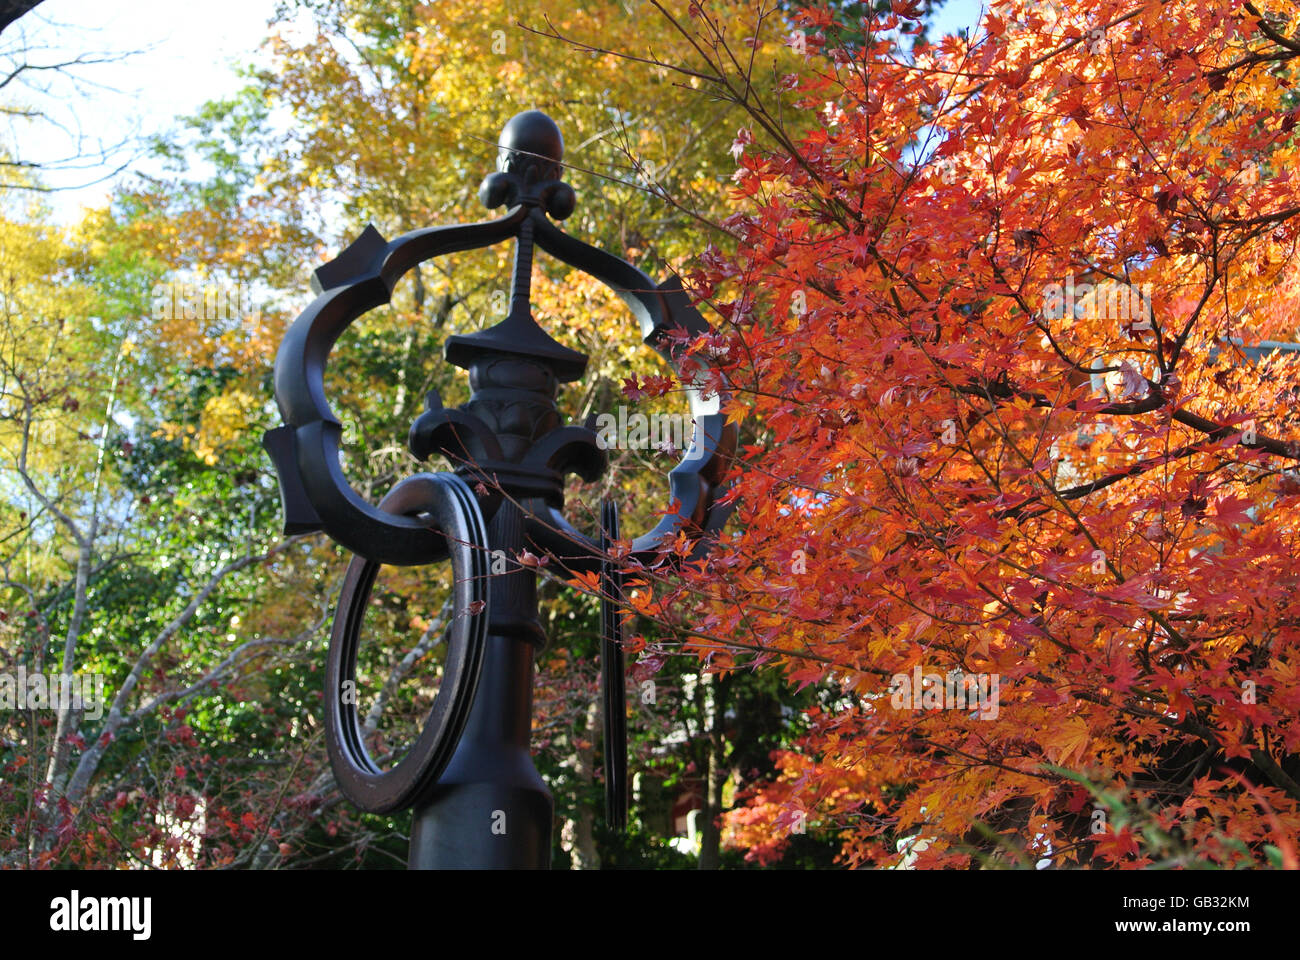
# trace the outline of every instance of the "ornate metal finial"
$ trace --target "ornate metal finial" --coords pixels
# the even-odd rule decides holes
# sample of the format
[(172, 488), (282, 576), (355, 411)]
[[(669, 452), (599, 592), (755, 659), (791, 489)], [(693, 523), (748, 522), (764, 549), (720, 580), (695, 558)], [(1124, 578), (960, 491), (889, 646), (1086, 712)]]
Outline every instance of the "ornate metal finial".
[(563, 139), (558, 127), (550, 117), (540, 111), (530, 110), (516, 115), (505, 124), (499, 137), (498, 172), (488, 175), (481, 184), (479, 195), (485, 206), (492, 209), (505, 205), (541, 206), (555, 220), (567, 219), (575, 208), (576, 196), (572, 188), (562, 181)]
[(496, 326), (473, 334), (450, 337), (446, 343), (446, 359), (453, 364), (471, 370), (486, 358), (510, 355), (545, 360), (560, 383), (579, 379), (585, 372), (587, 357), (558, 343), (538, 325), (531, 315), (531, 278), (535, 230), (539, 221), (546, 223), (542, 210), (555, 219), (564, 219), (572, 213), (577, 199), (572, 188), (559, 179), (562, 173), (563, 140), (557, 125), (543, 112), (532, 110), (518, 114), (505, 124), (499, 139), (498, 171), (484, 178), (479, 196), (490, 209), (505, 204), (529, 211), (517, 233), (509, 312)]

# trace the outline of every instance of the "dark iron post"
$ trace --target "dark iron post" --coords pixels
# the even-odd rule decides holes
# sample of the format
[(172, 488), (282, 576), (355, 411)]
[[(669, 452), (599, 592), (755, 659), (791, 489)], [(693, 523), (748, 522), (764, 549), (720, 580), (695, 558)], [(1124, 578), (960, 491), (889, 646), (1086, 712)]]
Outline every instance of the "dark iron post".
[[(699, 334), (710, 330), (674, 279), (658, 286), (630, 264), (561, 232), (547, 217), (562, 221), (574, 210), (575, 192), (561, 180), (563, 141), (551, 119), (533, 110), (512, 119), (501, 133), (498, 171), (486, 178), (479, 193), (488, 208), (509, 207), (497, 221), (419, 230), (387, 243), (372, 227), (313, 277), (319, 297), (291, 327), (276, 359), (276, 396), (285, 425), (268, 433), (264, 444), (275, 460), (289, 532), (323, 530), (354, 553), (335, 619), (326, 679), (327, 741), (335, 777), (346, 796), (364, 809), (382, 813), (414, 806), (409, 861), (411, 868), (543, 868), (549, 866), (553, 804), (530, 755), (534, 656), (547, 639), (538, 620), (536, 570), (520, 561), (526, 550), (568, 572), (595, 571), (602, 577), (607, 810), (611, 822), (621, 827), (625, 809), (626, 727), (617, 596), (621, 566), (653, 559), (681, 531), (700, 537), (701, 550), (729, 512), (719, 501), (724, 466), (734, 449), (737, 428), (726, 424), (716, 392), (687, 384), (696, 429), (683, 461), (669, 476), (674, 508), (616, 564), (606, 546), (618, 537), (617, 508), (605, 502), (600, 536), (592, 540), (563, 518), (565, 476), (574, 472), (590, 483), (603, 474), (607, 458), (592, 429), (566, 424), (555, 402), (560, 385), (583, 377), (588, 357), (553, 340), (531, 317), (530, 279), (535, 245), (600, 279), (620, 295), (639, 320), (644, 340), (677, 366), (673, 329)], [(438, 453), (454, 465), (454, 474), (417, 474), (397, 484), (376, 510), (353, 492), (338, 464), (339, 425), (324, 397), (323, 370), (334, 342), (351, 321), (388, 299), (398, 278), (417, 263), (442, 254), (512, 239), (516, 244), (509, 314), (492, 328), (447, 339), (446, 360), (468, 371), (472, 396), (461, 408), (445, 409), (435, 391), (410, 431), (409, 446), (419, 461)], [(393, 770), (382, 771), (364, 748), (354, 702), (340, 693), (354, 677), (360, 625), (378, 565), (451, 561), (456, 592), (443, 681), (420, 739)], [(708, 374), (707, 363), (693, 360), (696, 378)]]

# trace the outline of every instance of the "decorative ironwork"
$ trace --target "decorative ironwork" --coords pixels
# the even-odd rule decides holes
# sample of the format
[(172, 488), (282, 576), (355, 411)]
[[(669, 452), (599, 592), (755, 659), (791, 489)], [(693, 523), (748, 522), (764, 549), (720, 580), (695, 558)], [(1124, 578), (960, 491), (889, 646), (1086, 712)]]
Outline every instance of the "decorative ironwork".
[[(499, 140), (498, 170), (484, 178), (479, 196), (488, 208), (508, 207), (496, 220), (417, 230), (387, 242), (373, 226), (312, 276), (317, 298), (289, 328), (276, 358), (275, 393), (284, 424), (263, 439), (279, 476), (286, 533), (322, 531), (354, 553), (336, 614), (327, 673), (327, 749), (343, 794), (363, 809), (386, 812), (414, 805), (411, 866), (547, 866), (550, 847), (550, 795), (528, 756), (533, 649), (546, 641), (537, 617), (536, 572), (517, 562), (523, 550), (552, 557), (568, 572), (597, 572), (602, 586), (602, 674), (608, 819), (619, 828), (626, 819), (626, 727), (623, 656), (617, 599), (621, 594), (620, 563), (653, 561), (681, 531), (700, 538), (700, 551), (725, 521), (729, 508), (720, 502), (723, 474), (736, 442), (736, 427), (721, 412), (721, 398), (696, 386), (708, 372), (706, 361), (691, 358), (700, 373), (685, 385), (695, 429), (681, 463), (669, 473), (670, 505), (654, 528), (633, 541), (629, 555), (616, 562), (608, 548), (620, 536), (615, 503), (602, 504), (601, 533), (593, 540), (563, 518), (565, 476), (572, 473), (591, 483), (604, 473), (607, 458), (590, 427), (566, 424), (555, 402), (560, 385), (583, 377), (588, 357), (557, 342), (538, 325), (531, 312), (531, 270), (536, 248), (595, 277), (616, 292), (638, 320), (642, 338), (680, 372), (672, 330), (701, 334), (710, 330), (675, 278), (658, 285), (632, 264), (577, 239), (552, 223), (573, 213), (577, 195), (562, 179), (563, 139), (553, 120), (536, 110), (510, 119)], [(445, 408), (435, 390), (409, 431), (408, 446), (419, 461), (440, 454), (453, 465), (454, 474), (417, 474), (399, 483), (377, 507), (353, 490), (338, 462), (342, 428), (325, 397), (324, 372), (336, 339), (359, 317), (388, 301), (400, 276), (429, 258), (515, 240), (511, 294), (507, 316), (489, 329), (447, 338), (445, 359), (469, 372), (471, 398), (459, 408)], [(446, 561), (452, 565), (455, 604), (444, 679), (422, 733), (407, 757), (389, 772), (380, 771), (363, 746), (355, 708), (340, 693), (354, 674), (363, 611), (379, 565), (429, 565)], [(490, 554), (510, 558), (505, 574), (489, 573)]]

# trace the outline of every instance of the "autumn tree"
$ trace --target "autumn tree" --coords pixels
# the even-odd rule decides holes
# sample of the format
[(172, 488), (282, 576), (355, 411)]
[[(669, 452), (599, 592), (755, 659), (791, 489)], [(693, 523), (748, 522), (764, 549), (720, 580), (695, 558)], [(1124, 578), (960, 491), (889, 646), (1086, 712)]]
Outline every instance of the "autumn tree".
[[(104, 444), (105, 523), (89, 555), (76, 668), (103, 667), (120, 698), (110, 726), (43, 732), (66, 758), (78, 791), (68, 794), (66, 777), (12, 792), (11, 806), (49, 809), (40, 862), (115, 863), (124, 858), (174, 865), (391, 865), (401, 857), (403, 818), (356, 816), (339, 803), (320, 741), (320, 667), (346, 554), (322, 537), (283, 541), (273, 473), (258, 440), (276, 418), (269, 373), (279, 335), (310, 297), (306, 278), (371, 222), (388, 236), (437, 223), (483, 219), (476, 186), (495, 161), (495, 138), (508, 116), (533, 105), (550, 111), (565, 129), (570, 178), (583, 198), (570, 229), (662, 276), (700, 248), (710, 220), (725, 214), (733, 105), (710, 102), (664, 67), (632, 75), (608, 49), (635, 42), (681, 60), (691, 46), (670, 24), (630, 18), (619, 2), (594, 7), (331, 2), (288, 10), (267, 43), (272, 58), (240, 97), (205, 105), (178, 136), (156, 146), (167, 172), (132, 183), (84, 224), (85, 281), (94, 289), (113, 274), (126, 296), (102, 307), (101, 344), (68, 340), (67, 383), (100, 391), (76, 409), (69, 432)], [(405, 435), (430, 390), (454, 404), (468, 394), (463, 376), (440, 360), (441, 339), (485, 324), (504, 306), (509, 251), (505, 248), (423, 266), (340, 344), (329, 373), (330, 398), (345, 424), (346, 469), (355, 486), (374, 503), (400, 478), (423, 468), (405, 449)], [(543, 662), (537, 735), (541, 766), (556, 788), (560, 858), (595, 866), (599, 844), (621, 843), (597, 831), (600, 780), (595, 671), (597, 604), (551, 583), (545, 589), (553, 645)], [(360, 671), (371, 749), (386, 762), (399, 755), (421, 724), (437, 679), (446, 587), (438, 571), (385, 569), (376, 589)], [(675, 398), (623, 394), (621, 383), (661, 368), (611, 293), (555, 264), (538, 264), (536, 310), (559, 338), (591, 355), (590, 376), (559, 400), (575, 421), (629, 403), (646, 412), (675, 409)], [(722, 783), (723, 715), (706, 704), (707, 679), (688, 702), (672, 695), (699, 672), (692, 657), (677, 657), (656, 678), (664, 697), (632, 718), (645, 768), (672, 781), (695, 763)], [(618, 489), (629, 524), (646, 523), (663, 504), (665, 472), (678, 450), (619, 451), (603, 484), (573, 491), (574, 523), (593, 527), (588, 505)], [(14, 577), (5, 608), (23, 619), (32, 605), (63, 630), (77, 608), (65, 589), (76, 573), (64, 561), (40, 579)], [(211, 290), (241, 291), (239, 309), (210, 311), (189, 296)], [(110, 381), (122, 384), (117, 421), (95, 427)], [(16, 663), (35, 649), (25, 618), (8, 638)], [(43, 530), (24, 549), (51, 549), (77, 534)], [(686, 739), (681, 749), (651, 758), (651, 744), (669, 731)], [(35, 739), (14, 739), (8, 759), (21, 766), (37, 752)], [(70, 457), (61, 466), (74, 478), (91, 469)], [(105, 357), (124, 355), (115, 382)], [(744, 3), (733, 3), (738, 23), (754, 15)], [(61, 275), (50, 295), (75, 291)], [(774, 38), (768, 53), (794, 59)]]
[[(5, 729), (0, 805), (26, 832), (0, 838), (6, 864), (391, 865), (401, 859), (401, 822), (352, 814), (333, 791), (320, 742), (320, 662), (345, 554), (320, 537), (285, 542), (260, 432), (275, 421), (268, 372), (278, 335), (306, 301), (305, 276), (372, 221), (385, 234), (484, 216), (474, 195), (506, 117), (535, 105), (560, 121), (580, 211), (567, 228), (660, 274), (679, 269), (720, 333), (678, 344), (708, 357), (744, 444), (730, 477), (736, 513), (710, 557), (674, 577), (661, 563), (630, 567), (629, 648), (633, 677), (672, 693), (673, 707), (633, 713), (640, 764), (705, 783), (705, 864), (719, 863), (718, 833), (753, 862), (774, 863), (831, 834), (849, 866), (1295, 864), (1300, 799), (1296, 714), (1297, 365), (1266, 345), (1297, 337), (1295, 93), (1300, 21), (1286, 2), (996, 3), (969, 38), (926, 36), (920, 1), (793, 7), (737, 2), (584, 6), (328, 0), (272, 30), (270, 63), (239, 98), (207, 106), (165, 152), (173, 172), (125, 190), (75, 232), (54, 231), (32, 210), (5, 209), (2, 451), (14, 491), (2, 508), (5, 664), (32, 660), (106, 672), (121, 697), (105, 726), (74, 717), (16, 718)], [(416, 469), (402, 441), (427, 392), (459, 403), (467, 387), (438, 357), (442, 338), (487, 323), (508, 283), (504, 249), (423, 266), (339, 345), (328, 390), (346, 425), (346, 472), (371, 501)], [(575, 866), (598, 861), (594, 599), (547, 585), (554, 643), (541, 660), (536, 738)], [(418, 725), (436, 674), (444, 587), (434, 574), (385, 570), (366, 624), (367, 731), (376, 752), (395, 756)], [(536, 312), (559, 339), (591, 355), (590, 378), (559, 399), (576, 420), (623, 403), (669, 410), (683, 384), (657, 370), (608, 294), (569, 272), (538, 265)], [(622, 451), (602, 484), (572, 490), (573, 523), (591, 529), (588, 505), (618, 489), (632, 530), (664, 506), (656, 475), (670, 454)], [(248, 286), (257, 308), (233, 317), (155, 313), (152, 285)]]
[[(726, 818), (730, 842), (770, 862), (805, 823), (836, 831), (850, 866), (1295, 864), (1300, 812), (1297, 658), (1297, 367), (1285, 354), (1248, 346), (1297, 339), (1296, 11), (1289, 3), (997, 3), (972, 35), (910, 46), (917, 24), (911, 3), (860, 20), (860, 43), (843, 31), (834, 8), (809, 6), (779, 28), (807, 65), (784, 76), (782, 99), (752, 89), (755, 64), (711, 4), (695, 4), (677, 26), (695, 40), (695, 57), (678, 66), (750, 116), (737, 135), (736, 210), (723, 223), (736, 247), (703, 256), (694, 291), (728, 323), (724, 333), (684, 345), (722, 359), (732, 410), (765, 426), (734, 471), (737, 530), (686, 589), (647, 576), (644, 604), (679, 605), (684, 645), (720, 676), (775, 663), (794, 685), (821, 691), (799, 748), (780, 753), (781, 776), (750, 785), (748, 805)], [(995, 696), (959, 696), (978, 680)]]

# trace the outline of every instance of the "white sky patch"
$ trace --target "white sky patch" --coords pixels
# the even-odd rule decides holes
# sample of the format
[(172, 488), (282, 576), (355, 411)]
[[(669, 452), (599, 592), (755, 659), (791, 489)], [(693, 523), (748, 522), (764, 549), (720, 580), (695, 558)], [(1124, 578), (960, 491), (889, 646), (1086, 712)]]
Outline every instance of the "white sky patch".
[[(161, 173), (160, 165), (142, 153), (141, 140), (177, 128), (177, 117), (194, 113), (206, 101), (232, 96), (247, 82), (236, 74), (237, 65), (263, 61), (258, 51), (274, 12), (275, 0), (223, 0), (217, 16), (209, 6), (164, 0), (135, 0), (107, 3), (102, 0), (47, 0), (0, 33), (0, 59), (10, 64), (17, 49), (30, 48), (24, 59), (34, 64), (64, 63), (82, 57), (89, 59), (120, 58), (109, 62), (87, 63), (61, 71), (27, 71), (4, 91), (5, 97), (45, 114), (46, 119), (12, 121), (0, 126), (0, 142), (22, 160), (42, 164), (41, 179), (56, 190), (45, 195), (56, 220), (69, 223), (79, 219), (83, 207), (103, 205), (113, 186), (134, 171)], [(59, 163), (80, 156), (83, 160)]]

